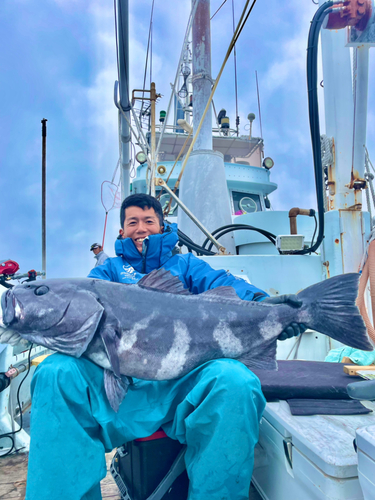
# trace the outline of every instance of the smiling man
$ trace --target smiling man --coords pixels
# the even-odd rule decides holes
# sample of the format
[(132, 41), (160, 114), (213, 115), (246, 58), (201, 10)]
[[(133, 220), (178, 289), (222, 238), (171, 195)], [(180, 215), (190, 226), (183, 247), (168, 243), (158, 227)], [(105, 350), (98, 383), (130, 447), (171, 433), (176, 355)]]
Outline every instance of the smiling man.
[[(185, 460), (190, 483), (188, 500), (247, 500), (254, 461), (254, 448), (258, 438), (259, 423), (265, 404), (258, 378), (241, 362), (230, 359), (221, 359), (207, 362), (179, 379), (159, 381), (134, 380), (116, 414), (110, 406), (104, 390), (104, 370), (87, 359), (55, 354), (39, 365), (33, 378), (31, 441), (26, 500), (50, 500), (51, 496), (56, 500), (101, 500), (100, 481), (106, 476), (105, 452), (134, 439), (150, 436), (161, 427), (170, 437), (188, 445)], [(267, 294), (241, 279), (235, 277), (223, 270), (215, 270), (202, 260), (192, 254), (173, 254), (178, 238), (176, 225), (164, 223), (161, 204), (154, 198), (144, 194), (134, 194), (124, 200), (121, 209), (121, 229), (115, 247), (117, 257), (108, 259), (90, 272), (89, 277), (134, 285), (146, 274), (162, 267), (178, 277), (191, 293), (196, 294), (221, 286), (232, 286), (240, 298), (246, 300), (265, 300)], [(169, 295), (165, 294), (165, 309), (174, 307)]]

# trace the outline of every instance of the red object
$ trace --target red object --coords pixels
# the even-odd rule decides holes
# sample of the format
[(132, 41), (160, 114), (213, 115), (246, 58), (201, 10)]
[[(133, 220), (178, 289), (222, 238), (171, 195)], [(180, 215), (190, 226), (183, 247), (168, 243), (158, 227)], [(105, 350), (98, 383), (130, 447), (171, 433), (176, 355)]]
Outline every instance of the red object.
[(330, 13), (326, 27), (328, 29), (332, 29), (334, 30), (344, 28), (348, 26), (355, 26), (360, 31), (364, 30), (372, 13), (372, 4), (371, 0), (346, 0), (334, 5), (334, 8), (341, 8), (340, 12), (334, 12)]
[(19, 269), (19, 267), (18, 263), (12, 260), (8, 260), (1, 263), (0, 264), (0, 275), (12, 275), (16, 273)]
[(34, 280), (36, 279), (37, 274), (35, 270), (30, 270), (29, 272), (28, 270), (28, 275), (29, 279)]
[(149, 441), (164, 438), (168, 437), (162, 429), (160, 429), (150, 436), (143, 438), (136, 439), (135, 441)]

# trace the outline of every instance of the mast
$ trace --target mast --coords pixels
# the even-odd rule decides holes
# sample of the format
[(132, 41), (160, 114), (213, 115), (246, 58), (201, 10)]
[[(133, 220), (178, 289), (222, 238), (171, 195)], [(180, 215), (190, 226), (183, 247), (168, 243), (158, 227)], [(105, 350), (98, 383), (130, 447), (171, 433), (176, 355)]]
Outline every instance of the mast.
[(43, 274), (42, 278), (45, 279), (46, 277), (46, 150), (47, 128), (46, 123), (47, 119), (43, 118), (41, 121), (42, 125), (42, 270)]
[(126, 119), (119, 109), (120, 158), (121, 176), (121, 198), (123, 199), (130, 194), (130, 182), (129, 178), (130, 164), (130, 145), (131, 137), (129, 125), (130, 121), (129, 81), (129, 28), (128, 5), (128, 0), (116, 0), (117, 12), (117, 29), (118, 65), (119, 91), (119, 99), (121, 107), (125, 114)]
[[(219, 152), (212, 150), (212, 115), (211, 110), (206, 115), (201, 130), (188, 161), (181, 181), (179, 197), (209, 231), (232, 223), (230, 204), (225, 172), (223, 155)], [(192, 44), (193, 70), (193, 129), (197, 130), (199, 124), (210, 95), (212, 83), (211, 70), (210, 0), (191, 0), (193, 4), (197, 1), (197, 6), (192, 29), (193, 40)], [(185, 233), (195, 242), (201, 244), (206, 237), (181, 209), (178, 216), (178, 223), (181, 230)], [(228, 253), (236, 254), (233, 236), (229, 234), (220, 239), (220, 243), (225, 247)]]

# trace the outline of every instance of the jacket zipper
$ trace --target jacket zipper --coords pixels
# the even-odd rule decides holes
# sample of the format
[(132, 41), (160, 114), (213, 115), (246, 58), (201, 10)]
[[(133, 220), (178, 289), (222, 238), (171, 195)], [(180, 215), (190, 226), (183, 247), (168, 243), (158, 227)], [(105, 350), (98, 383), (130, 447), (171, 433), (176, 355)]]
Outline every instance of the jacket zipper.
[(142, 247), (142, 274), (145, 274), (146, 266), (146, 258), (148, 249), (149, 241), (148, 237), (146, 237), (143, 242)]

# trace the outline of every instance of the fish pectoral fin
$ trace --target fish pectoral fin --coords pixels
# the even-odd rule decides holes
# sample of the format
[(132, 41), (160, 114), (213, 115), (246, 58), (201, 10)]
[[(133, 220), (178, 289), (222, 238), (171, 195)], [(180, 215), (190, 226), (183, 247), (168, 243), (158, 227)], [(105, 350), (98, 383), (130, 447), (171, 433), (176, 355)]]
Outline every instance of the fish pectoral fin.
[(174, 276), (171, 272), (161, 268), (162, 269), (155, 270), (150, 273), (142, 278), (136, 285), (145, 288), (152, 289), (157, 291), (176, 294), (183, 295), (191, 295), (189, 289), (185, 288), (183, 282), (177, 277), (179, 276)]
[(115, 328), (108, 326), (103, 328), (103, 329), (100, 333), (105, 349), (113, 370), (114, 374), (118, 377), (120, 377), (120, 365), (117, 350), (117, 338)]
[[(45, 335), (44, 332), (33, 331), (28, 333), (22, 333), (21, 336), (28, 341), (35, 344), (46, 347), (64, 354), (70, 355), (78, 358), (85, 352), (95, 333), (104, 309), (100, 306), (97, 311), (88, 318), (78, 330), (51, 335)], [(56, 333), (52, 331), (51, 333)]]
[(110, 404), (113, 410), (117, 413), (120, 405), (127, 393), (130, 382), (127, 377), (120, 378), (115, 376), (114, 373), (108, 370), (104, 370), (104, 384), (107, 397)]

